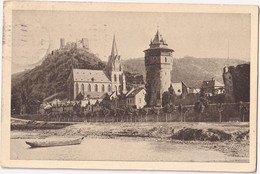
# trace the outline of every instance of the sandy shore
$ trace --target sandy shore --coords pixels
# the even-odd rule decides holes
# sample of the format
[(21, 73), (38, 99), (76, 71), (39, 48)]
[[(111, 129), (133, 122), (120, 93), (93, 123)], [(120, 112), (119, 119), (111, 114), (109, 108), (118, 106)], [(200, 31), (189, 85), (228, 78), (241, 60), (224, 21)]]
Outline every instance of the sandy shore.
[[(60, 129), (44, 129), (22, 130), (15, 130), (11, 131), (11, 139), (30, 139), (52, 137), (56, 136), (69, 137), (82, 136), (95, 138), (117, 138), (124, 139), (128, 138), (141, 139), (147, 141), (171, 141), (175, 143), (182, 144), (192, 144), (195, 146), (200, 146), (206, 149), (213, 149), (217, 151), (221, 152), (229, 156), (240, 157), (249, 157), (249, 141), (247, 136), (241, 136), (249, 133), (249, 123), (182, 123), (178, 122), (164, 123), (160, 122), (158, 123), (147, 122), (149, 123), (77, 123), (64, 127)], [(212, 129), (216, 130), (219, 132), (223, 132), (228, 135), (230, 135), (230, 139), (226, 140), (204, 141), (197, 139), (186, 141), (182, 139), (174, 139), (173, 136), (177, 134), (182, 130), (188, 129), (195, 130), (201, 130), (205, 132), (210, 135), (213, 133), (208, 133), (207, 130)]]

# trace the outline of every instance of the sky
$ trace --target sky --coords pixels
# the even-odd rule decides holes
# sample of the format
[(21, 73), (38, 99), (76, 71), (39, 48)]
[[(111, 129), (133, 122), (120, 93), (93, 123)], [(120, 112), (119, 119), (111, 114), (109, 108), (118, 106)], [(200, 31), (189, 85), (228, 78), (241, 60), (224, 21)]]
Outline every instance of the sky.
[(147, 49), (158, 28), (169, 47), (175, 50), (174, 57), (179, 58), (187, 56), (191, 56), (201, 58), (227, 58), (227, 57), (250, 61), (250, 14), (228, 14), (194, 13), (175, 13), (125, 12), (95, 12), (43, 11), (13, 11), (12, 41), (12, 73), (14, 73), (36, 65), (41, 62), (42, 58), (52, 50), (59, 48), (60, 38), (64, 38), (66, 42), (72, 42), (82, 38), (88, 38), (90, 50), (97, 55), (102, 61), (107, 61), (111, 51), (113, 36), (115, 34), (119, 55), (120, 53), (122, 59), (136, 58), (145, 56), (143, 50)]

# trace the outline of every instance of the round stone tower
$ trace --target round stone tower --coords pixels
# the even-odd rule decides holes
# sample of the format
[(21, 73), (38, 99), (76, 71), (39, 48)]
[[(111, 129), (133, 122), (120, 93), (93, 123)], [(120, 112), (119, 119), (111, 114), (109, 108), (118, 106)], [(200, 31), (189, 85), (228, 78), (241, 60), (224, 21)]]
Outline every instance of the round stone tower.
[(171, 84), (171, 78), (172, 62), (173, 62), (172, 58), (172, 54), (173, 50), (167, 47), (168, 45), (163, 39), (158, 30), (153, 40), (151, 40), (150, 44), (150, 48), (144, 50), (145, 54), (146, 79), (146, 88), (147, 92), (146, 101), (149, 107), (150, 106), (161, 106), (162, 102), (162, 94), (166, 91), (167, 91)]

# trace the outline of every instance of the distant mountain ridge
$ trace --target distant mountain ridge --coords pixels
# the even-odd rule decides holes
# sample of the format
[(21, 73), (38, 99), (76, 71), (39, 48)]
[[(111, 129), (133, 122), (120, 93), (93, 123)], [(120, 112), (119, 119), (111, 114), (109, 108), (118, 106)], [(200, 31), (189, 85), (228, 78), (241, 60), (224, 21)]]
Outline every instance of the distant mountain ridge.
[[(222, 72), (223, 74), (223, 68), (228, 65), (227, 64), (227, 60), (226, 58), (201, 58), (189, 57), (186, 57), (182, 58), (174, 58), (173, 61), (173, 68), (171, 74), (171, 78), (172, 82), (178, 82), (183, 81), (187, 86), (192, 87), (199, 87), (202, 81), (205, 80), (209, 80), (213, 78), (222, 83), (223, 83)], [(124, 60), (123, 62), (124, 70), (131, 72), (138, 73), (144, 76), (145, 79), (146, 74), (144, 62), (144, 58), (134, 58), (132, 59)], [(247, 63), (248, 62), (242, 60), (236, 59), (229, 59), (229, 63), (228, 64), (231, 66), (235, 66), (239, 64)]]

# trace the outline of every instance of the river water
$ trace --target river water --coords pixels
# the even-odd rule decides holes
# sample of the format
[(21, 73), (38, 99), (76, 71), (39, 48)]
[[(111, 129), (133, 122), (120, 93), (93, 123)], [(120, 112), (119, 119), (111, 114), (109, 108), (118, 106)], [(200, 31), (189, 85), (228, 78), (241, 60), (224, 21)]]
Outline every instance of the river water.
[(11, 139), (11, 160), (67, 160), (86, 161), (93, 160), (97, 161), (101, 160), (103, 161), (110, 160), (115, 161), (119, 160), (128, 161), (153, 161), (176, 162), (189, 162), (193, 161), (206, 162), (246, 162), (247, 158), (244, 159), (240, 157), (231, 157), (224, 154), (220, 152), (203, 148), (189, 144), (182, 144), (170, 142), (162, 142), (133, 139), (128, 138), (124, 139), (113, 139), (91, 138), (85, 138), (80, 145), (66, 146), (62, 146), (39, 148), (31, 148), (25, 143), (26, 139)]

